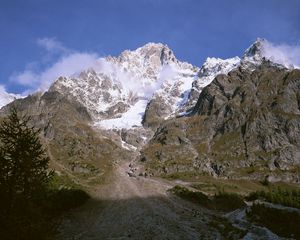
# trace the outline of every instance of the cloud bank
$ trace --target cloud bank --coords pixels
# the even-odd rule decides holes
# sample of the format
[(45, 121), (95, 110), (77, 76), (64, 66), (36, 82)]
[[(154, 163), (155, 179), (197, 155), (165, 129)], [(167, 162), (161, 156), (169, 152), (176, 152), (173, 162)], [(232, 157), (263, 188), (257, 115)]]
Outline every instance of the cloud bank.
[(272, 61), (283, 65), (287, 67), (291, 67), (292, 66), (295, 68), (300, 68), (300, 45), (277, 44), (274, 44), (268, 41), (265, 41), (263, 47), (263, 52), (264, 56)]
[(140, 97), (150, 98), (157, 90), (161, 88), (162, 84), (167, 80), (172, 79), (176, 74), (175, 70), (170, 65), (166, 65), (162, 66), (158, 75), (158, 79), (155, 81), (150, 81), (147, 79), (146, 81), (138, 76), (132, 74), (128, 72), (123, 71), (118, 65), (108, 61), (104, 58), (99, 58), (92, 67), (96, 72), (100, 72), (105, 74), (109, 76), (116, 82), (122, 85), (125, 90), (130, 91), (136, 94)]
[(30, 93), (39, 90), (43, 91), (48, 89), (51, 84), (60, 76), (69, 76), (73, 75), (93, 66), (99, 57), (96, 53), (91, 53), (79, 52), (68, 49), (63, 44), (56, 40), (52, 38), (42, 38), (37, 40), (37, 45), (41, 47), (47, 51), (47, 54), (45, 55), (54, 53), (58, 55), (55, 60), (51, 64), (44, 68), (37, 68), (35, 65), (37, 64), (28, 64), (22, 72), (15, 73), (10, 77), (10, 81), (14, 82), (27, 88), (26, 93)]
[(100, 58), (96, 53), (85, 53), (79, 52), (69, 49), (55, 39), (51, 38), (42, 38), (37, 40), (37, 45), (46, 50), (45, 58), (50, 54), (58, 54), (58, 56), (51, 64), (44, 68), (37, 67), (38, 64), (29, 64), (24, 71), (15, 74), (11, 76), (10, 80), (18, 84), (23, 86), (28, 89), (22, 94), (25, 95), (37, 91), (44, 91), (48, 89), (53, 82), (61, 76), (76, 76), (81, 72), (90, 68), (92, 68), (97, 72), (103, 73), (111, 77), (115, 82), (121, 84), (125, 91), (132, 92), (142, 97), (151, 97), (154, 92), (161, 87), (164, 81), (173, 77), (174, 73), (173, 69), (169, 66), (163, 66), (158, 77), (158, 81), (149, 82), (149, 80), (144, 81), (134, 74), (122, 70), (118, 64), (108, 61), (104, 58)]
[[(37, 45), (46, 51), (45, 58), (52, 56), (51, 63), (43, 67), (40, 63), (28, 64), (24, 71), (15, 73), (10, 77), (10, 81), (14, 82), (25, 87), (27, 90), (22, 94), (27, 94), (39, 90), (43, 91), (47, 90), (54, 81), (61, 76), (73, 76), (80, 72), (89, 68), (93, 68), (96, 72), (101, 72), (112, 77), (115, 81), (120, 83), (126, 90), (137, 93), (141, 96), (149, 97), (157, 90), (158, 90), (167, 79), (172, 79), (174, 75), (174, 70), (169, 66), (163, 66), (156, 82), (149, 83), (149, 81), (142, 82), (142, 79), (138, 79), (129, 72), (125, 72), (120, 69), (118, 65), (108, 61), (104, 58), (100, 58), (96, 53), (79, 52), (68, 48), (54, 38), (41, 38), (37, 40)], [(270, 60), (284, 65), (287, 67), (291, 67), (300, 68), (300, 45), (274, 44), (268, 41), (264, 41), (263, 50), (263, 55)]]
[(41, 47), (50, 52), (56, 51), (59, 52), (65, 52), (69, 51), (69, 49), (65, 47), (62, 43), (58, 41), (54, 38), (40, 38), (37, 40), (37, 44)]

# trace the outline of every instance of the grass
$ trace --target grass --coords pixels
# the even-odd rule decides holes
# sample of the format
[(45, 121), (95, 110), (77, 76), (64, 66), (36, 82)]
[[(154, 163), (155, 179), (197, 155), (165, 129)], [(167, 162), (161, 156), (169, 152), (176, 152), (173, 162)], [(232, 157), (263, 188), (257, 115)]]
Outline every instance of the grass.
[(200, 175), (198, 172), (194, 171), (183, 171), (181, 172), (177, 172), (166, 174), (162, 174), (159, 176), (170, 180), (180, 179), (183, 180), (192, 180), (197, 179), (201, 176), (203, 176), (203, 174)]
[(208, 195), (213, 195), (221, 191), (232, 193), (237, 193), (242, 195), (246, 195), (254, 191), (259, 190), (263, 190), (265, 187), (258, 181), (242, 180), (215, 178), (207, 174), (200, 174), (197, 172), (176, 172), (178, 173), (167, 174), (162, 177), (172, 180), (179, 179), (184, 181), (191, 182), (190, 186), (207, 194)]
[(208, 196), (201, 192), (197, 191), (192, 191), (184, 187), (178, 185), (169, 190), (171, 191), (170, 192), (182, 198), (190, 201), (212, 210), (227, 212), (240, 208), (244, 207), (246, 205), (245, 204), (242, 197), (237, 194), (221, 192), (211, 197)]
[(47, 209), (52, 212), (56, 212), (56, 214), (60, 214), (73, 208), (77, 207), (81, 205), (88, 199), (89, 199), (89, 195), (84, 191), (80, 185), (74, 182), (71, 178), (66, 175), (59, 176), (55, 174), (52, 179), (49, 185), (48, 196), (45, 204)]
[[(291, 207), (300, 208), (300, 191), (293, 186), (289, 186), (285, 188), (269, 185), (269, 190), (255, 191), (246, 196), (243, 196), (236, 193), (230, 193), (221, 191), (214, 195), (210, 196), (199, 191), (192, 191), (184, 187), (178, 185), (169, 190), (172, 193), (184, 199), (200, 205), (211, 210), (223, 212), (228, 212), (245, 207), (244, 199), (250, 200), (252, 201), (258, 199)], [(299, 226), (300, 220), (300, 213), (296, 211), (292, 211), (283, 209), (272, 208), (261, 204), (254, 204), (247, 212), (247, 217), (249, 221), (254, 223), (254, 224), (266, 227), (279, 236), (296, 239), (300, 239), (300, 230)], [(218, 229), (225, 239), (237, 239), (243, 236), (244, 232), (232, 226), (232, 224), (226, 219), (221, 217), (217, 217), (210, 222), (210, 225)]]
[(251, 201), (258, 199), (276, 204), (279, 204), (284, 206), (297, 208), (300, 209), (300, 190), (292, 189), (286, 189), (279, 187), (277, 188), (271, 189), (267, 191), (257, 191), (250, 194), (246, 199), (249, 200), (253, 200)]
[[(174, 194), (183, 198), (202, 205), (211, 209), (222, 210), (226, 211), (236, 208), (243, 207), (242, 203), (244, 199), (248, 201), (260, 200), (288, 207), (292, 207), (300, 209), (300, 191), (299, 186), (290, 184), (282, 183), (273, 184), (269, 183), (268, 186), (264, 183), (244, 181), (223, 181), (217, 180), (210, 182), (208, 181), (200, 183), (196, 183), (189, 185), (197, 191), (193, 191), (181, 186), (176, 186), (170, 190)], [(243, 190), (247, 187), (248, 191)]]
[(211, 176), (202, 174), (201, 175), (194, 172), (186, 172), (184, 173), (177, 173), (166, 176), (169, 179), (180, 179), (191, 183), (190, 186), (205, 193), (209, 195), (213, 195), (221, 191), (231, 193), (236, 193), (245, 196), (253, 192), (260, 191), (265, 191), (276, 190), (278, 187), (282, 189), (300, 191), (300, 185), (295, 183), (291, 183), (279, 182), (273, 183), (266, 181), (262, 181), (242, 179), (229, 179), (215, 178)]
[(213, 199), (213, 204), (217, 210), (228, 211), (228, 212), (230, 211), (244, 207), (245, 207), (245, 205), (243, 197), (235, 193), (232, 193), (220, 192), (214, 196)]
[(250, 211), (247, 212), (247, 218), (256, 224), (261, 225), (266, 227), (278, 235), (284, 237), (296, 239), (300, 239), (300, 230), (299, 226), (300, 220), (300, 214), (297, 212), (292, 212), (286, 211), (279, 209), (270, 208), (262, 204), (257, 204), (252, 206)]
[(73, 182), (70, 178), (65, 175), (60, 176), (54, 175), (48, 186), (41, 190), (31, 199), (26, 199), (21, 195), (15, 195), (15, 205), (9, 213), (1, 209), (2, 214), (0, 216), (0, 239), (11, 240), (52, 240), (60, 221), (60, 218), (64, 213), (85, 203), (89, 196), (80, 186)]

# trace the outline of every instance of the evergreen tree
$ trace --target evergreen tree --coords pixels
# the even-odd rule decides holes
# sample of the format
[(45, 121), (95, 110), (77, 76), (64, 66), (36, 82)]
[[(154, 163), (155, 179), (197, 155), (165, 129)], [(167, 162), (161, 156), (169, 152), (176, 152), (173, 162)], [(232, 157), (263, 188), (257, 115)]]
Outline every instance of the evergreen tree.
[(1, 206), (5, 212), (10, 212), (16, 205), (20, 205), (19, 198), (24, 203), (32, 201), (37, 197), (45, 187), (45, 185), (49, 180), (52, 174), (48, 169), (49, 160), (41, 143), (39, 137), (40, 130), (29, 125), (30, 117), (26, 116), (20, 116), (14, 106), (10, 111), (10, 113), (6, 119), (4, 119), (0, 125), (0, 178)]

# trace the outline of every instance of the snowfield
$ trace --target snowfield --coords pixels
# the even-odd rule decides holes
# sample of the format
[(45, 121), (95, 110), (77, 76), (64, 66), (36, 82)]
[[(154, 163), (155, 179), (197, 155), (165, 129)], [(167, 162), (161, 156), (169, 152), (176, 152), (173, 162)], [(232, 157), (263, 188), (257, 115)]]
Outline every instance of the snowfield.
[(105, 120), (101, 120), (97, 122), (95, 122), (95, 126), (100, 127), (107, 129), (121, 129), (123, 128), (128, 129), (139, 126), (142, 126), (142, 120), (148, 101), (149, 100), (139, 100), (126, 112), (122, 114), (123, 115), (119, 118), (109, 119)]

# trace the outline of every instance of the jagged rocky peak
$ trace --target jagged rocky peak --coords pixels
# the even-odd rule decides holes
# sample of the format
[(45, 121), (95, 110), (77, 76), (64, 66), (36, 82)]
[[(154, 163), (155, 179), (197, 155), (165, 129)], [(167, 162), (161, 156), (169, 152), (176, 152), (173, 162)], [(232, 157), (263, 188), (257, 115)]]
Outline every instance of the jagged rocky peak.
[(203, 88), (210, 84), (217, 75), (222, 74), (226, 74), (240, 65), (241, 60), (239, 57), (235, 57), (226, 59), (216, 58), (210, 58), (209, 56), (201, 67), (197, 75), (197, 76), (192, 83), (192, 86), (188, 96), (188, 99), (183, 109), (188, 111), (192, 109), (194, 107)]
[(17, 99), (22, 98), (22, 96), (18, 94), (9, 93), (5, 90), (3, 86), (0, 86), (0, 108), (4, 106)]
[[(210, 84), (214, 78), (221, 74), (227, 75), (230, 71), (240, 66), (248, 69), (253, 70), (265, 60), (265, 47), (268, 42), (263, 39), (257, 39), (246, 51), (242, 59), (235, 57), (226, 59), (214, 58), (207, 58), (203, 65), (199, 68), (188, 63), (177, 60), (173, 52), (167, 45), (160, 43), (149, 43), (134, 50), (125, 50), (120, 55), (115, 57), (109, 56), (105, 58), (98, 59), (90, 70), (88, 69), (73, 77), (61, 77), (51, 86), (50, 90), (56, 90), (67, 96), (71, 96), (83, 105), (100, 125), (102, 120), (106, 120), (113, 119), (113, 125), (116, 126), (116, 122), (120, 120), (127, 123), (128, 114), (134, 113), (135, 125), (139, 125), (141, 120), (141, 116), (144, 116), (144, 126), (151, 126), (151, 122), (156, 123), (153, 125), (158, 125), (165, 119), (180, 115), (184, 115), (191, 112), (196, 103), (203, 88)], [(108, 122), (105, 126), (111, 126)], [(130, 124), (125, 127), (131, 126)]]
[(115, 81), (109, 76), (103, 73), (99, 73), (92, 69), (87, 70), (82, 72), (76, 77), (61, 77), (56, 80), (52, 85), (48, 91), (57, 91), (66, 96), (72, 98), (82, 104), (88, 111), (92, 116), (95, 120), (100, 117), (104, 118), (111, 117), (121, 112), (125, 111), (128, 107), (132, 98), (126, 97), (126, 93), (122, 92), (122, 87), (119, 83)]
[(257, 60), (259, 60), (263, 58), (264, 56), (264, 47), (267, 42), (268, 41), (262, 38), (257, 38), (257, 39), (245, 52), (243, 58), (247, 58), (251, 57)]
[(148, 43), (142, 47), (137, 49), (137, 52), (147, 60), (154, 59), (155, 59), (156, 62), (159, 59), (160, 64), (162, 65), (170, 63), (171, 61), (174, 62), (178, 62), (173, 52), (167, 45), (160, 43)]
[(261, 38), (257, 38), (257, 39), (245, 52), (241, 61), (241, 65), (245, 68), (247, 68), (251, 70), (255, 70), (256, 66), (260, 65), (264, 62), (268, 62), (272, 65), (276, 66), (279, 68), (285, 68), (290, 69), (299, 68), (299, 66), (295, 66), (293, 62), (293, 60), (286, 56), (283, 50), (265, 39)]
[(173, 52), (167, 45), (160, 43), (149, 43), (134, 50), (126, 50), (121, 53), (118, 57), (112, 57), (110, 56), (106, 58), (109, 62), (114, 64), (118, 66), (121, 70), (132, 75), (138, 75), (139, 78), (145, 78), (153, 80), (158, 80), (158, 75), (161, 70), (162, 66), (167, 65), (176, 65), (180, 64), (176, 58)]
[(235, 57), (223, 60), (224, 59), (218, 58), (212, 58), (208, 57), (202, 66), (199, 72), (198, 76), (201, 77), (206, 77), (217, 74), (224, 73), (224, 74), (228, 72), (228, 70), (231, 70), (239, 65), (241, 59), (239, 57)]
[[(181, 62), (177, 60), (172, 50), (166, 45), (159, 43), (149, 43), (132, 51), (126, 50), (116, 57), (109, 56), (105, 58), (98, 59), (93, 68), (85, 70), (78, 75), (71, 77), (61, 77), (51, 86), (50, 91), (54, 90), (73, 97), (85, 106), (94, 118), (95, 121), (111, 118), (120, 118), (124, 112), (130, 111), (139, 104), (144, 106), (155, 94), (159, 89), (164, 88), (163, 95), (170, 95), (172, 99), (171, 104), (180, 101), (181, 96), (186, 90), (191, 88), (191, 82), (199, 69), (185, 62)], [(138, 112), (133, 111), (140, 116), (145, 111), (145, 107), (141, 113), (140, 107)], [(143, 104), (141, 104), (140, 100), (144, 100)]]

